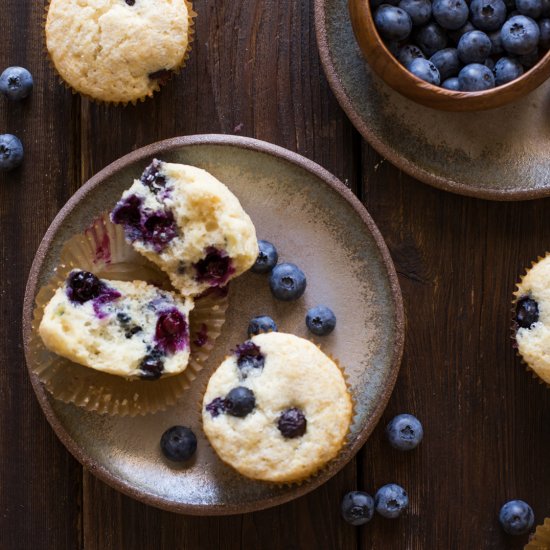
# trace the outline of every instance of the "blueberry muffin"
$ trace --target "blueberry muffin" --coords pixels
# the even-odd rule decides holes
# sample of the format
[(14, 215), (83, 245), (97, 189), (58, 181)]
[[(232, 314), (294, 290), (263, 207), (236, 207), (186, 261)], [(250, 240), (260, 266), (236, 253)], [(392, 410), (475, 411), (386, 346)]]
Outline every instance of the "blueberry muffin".
[(190, 352), (188, 315), (193, 306), (193, 301), (159, 289), (140, 281), (126, 282), (99, 279), (87, 271), (73, 270), (45, 307), (44, 315), (39, 327), (39, 333), (45, 345), (49, 350), (74, 362), (103, 372), (131, 379), (156, 380), (163, 376), (174, 375), (186, 370)]
[(198, 295), (211, 288), (222, 287), (252, 266), (258, 255), (258, 245), (254, 226), (238, 200), (225, 185), (204, 170), (195, 167), (178, 164), (172, 164), (154, 160), (139, 179), (125, 192), (111, 214), (112, 222), (124, 226), (126, 238), (137, 251), (159, 266), (169, 276), (174, 287), (187, 296)]
[(515, 336), (519, 353), (527, 365), (545, 382), (550, 384), (550, 255), (535, 263), (527, 272), (518, 285), (515, 294)]
[(272, 332), (260, 334), (236, 348), (232, 355), (225, 359), (210, 379), (203, 399), (202, 412), (204, 430), (212, 446), (222, 460), (247, 477), (259, 480), (283, 483), (299, 481), (312, 475), (338, 454), (346, 438), (352, 415), (352, 403), (342, 373), (336, 364), (311, 342), (290, 334)]
[(184, 0), (51, 0), (45, 25), (46, 43), (50, 57), (56, 69), (65, 82), (76, 91), (100, 101), (118, 103), (135, 102), (153, 94), (172, 73), (183, 65), (189, 43), (190, 17), (190, 5)]

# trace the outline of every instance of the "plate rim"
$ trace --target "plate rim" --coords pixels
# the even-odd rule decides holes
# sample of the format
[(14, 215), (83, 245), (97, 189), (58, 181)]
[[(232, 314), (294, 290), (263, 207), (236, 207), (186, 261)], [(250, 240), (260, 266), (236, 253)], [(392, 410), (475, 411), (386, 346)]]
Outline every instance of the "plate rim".
[[(550, 196), (550, 187), (534, 189), (518, 190), (481, 189), (452, 179), (437, 175), (420, 167), (402, 156), (378, 137), (358, 113), (346, 91), (333, 62), (330, 48), (325, 30), (326, 26), (325, 8), (329, 0), (314, 0), (314, 22), (316, 39), (322, 66), (329, 85), (339, 104), (356, 129), (361, 135), (380, 155), (388, 160), (395, 166), (413, 178), (439, 189), (464, 196), (497, 201), (508, 201), (531, 200)], [(346, 11), (349, 17), (349, 11), (346, 7)]]
[[(403, 353), (405, 332), (405, 319), (402, 295), (395, 268), (386, 244), (378, 228), (362, 203), (340, 180), (316, 163), (298, 154), (273, 144), (252, 138), (217, 134), (200, 134), (172, 138), (154, 143), (135, 150), (108, 165), (84, 183), (59, 211), (45, 233), (34, 258), (29, 274), (24, 297), (22, 330), (26, 364), (33, 389), (44, 414), (57, 436), (66, 448), (81, 465), (109, 486), (132, 498), (144, 503), (167, 511), (191, 515), (206, 516), (238, 514), (257, 511), (288, 502), (306, 494), (320, 486), (336, 474), (357, 454), (376, 426), (393, 391), (399, 370)], [(342, 196), (354, 209), (367, 227), (374, 239), (387, 274), (396, 317), (395, 322), (395, 339), (392, 352), (393, 357), (389, 372), (388, 383), (375, 407), (370, 424), (364, 428), (350, 447), (311, 480), (295, 487), (293, 491), (265, 499), (240, 505), (224, 505), (214, 504), (200, 505), (177, 502), (145, 492), (108, 471), (102, 464), (88, 456), (74, 440), (56, 415), (50, 402), (49, 394), (29, 367), (29, 343), (32, 327), (32, 314), (34, 301), (38, 287), (38, 278), (47, 252), (59, 227), (68, 215), (81, 201), (88, 194), (116, 172), (138, 161), (179, 148), (198, 145), (218, 145), (238, 147), (270, 155), (288, 162), (313, 174)]]

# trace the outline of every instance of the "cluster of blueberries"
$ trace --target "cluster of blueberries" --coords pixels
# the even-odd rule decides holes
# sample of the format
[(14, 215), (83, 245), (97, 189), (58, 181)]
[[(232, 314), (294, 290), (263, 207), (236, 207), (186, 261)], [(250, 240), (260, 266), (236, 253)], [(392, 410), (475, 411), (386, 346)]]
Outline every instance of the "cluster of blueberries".
[[(373, 517), (375, 511), (382, 516), (390, 519), (397, 518), (408, 507), (408, 497), (406, 491), (398, 485), (392, 483), (383, 486), (377, 492), (374, 498), (364, 491), (353, 491), (346, 494), (341, 502), (341, 513), (345, 521), (355, 526), (359, 526), (369, 522)], [(401, 451), (408, 451), (417, 447), (423, 438), (423, 426), (417, 418), (409, 414), (400, 414), (391, 420), (386, 427), (385, 434), (390, 445), (395, 449)], [(525, 502), (521, 500), (511, 500), (503, 505), (499, 514), (499, 521), (503, 530), (509, 535), (523, 535), (528, 533), (534, 525), (534, 514), (532, 508)]]
[(550, 0), (371, 0), (376, 28), (390, 50), (404, 67), (417, 77), (429, 83), (449, 90), (470, 92), (487, 90), (515, 80), (537, 63), (544, 52), (550, 48)]
[[(21, 101), (31, 94), (33, 87), (33, 79), (31, 73), (25, 68), (15, 66), (6, 68), (0, 75), (0, 94), (9, 100), (14, 101)], [(0, 134), (0, 171), (9, 171), (15, 169), (22, 163), (24, 154), (23, 146), (21, 142), (15, 135), (9, 134)]]

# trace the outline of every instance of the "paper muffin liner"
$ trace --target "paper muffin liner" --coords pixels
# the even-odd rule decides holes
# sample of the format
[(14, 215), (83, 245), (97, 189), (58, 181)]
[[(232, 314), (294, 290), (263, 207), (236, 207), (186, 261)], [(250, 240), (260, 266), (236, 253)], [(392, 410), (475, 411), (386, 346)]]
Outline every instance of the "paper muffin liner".
[(42, 25), (43, 35), (43, 49), (49, 64), (56, 74), (61, 84), (75, 95), (78, 94), (94, 103), (126, 107), (129, 104), (136, 105), (140, 102), (144, 102), (147, 99), (153, 97), (155, 93), (160, 91), (161, 87), (170, 81), (173, 77), (181, 72), (189, 59), (195, 37), (195, 19), (198, 14), (193, 8), (193, 4), (191, 0), (183, 0), (188, 10), (188, 41), (186, 50), (179, 65), (169, 70), (169, 75), (164, 79), (156, 79), (155, 84), (150, 92), (144, 96), (130, 101), (109, 101), (98, 99), (75, 88), (65, 81), (63, 77), (58, 70), (53, 60), (47, 47), (46, 30), (46, 22), (51, 0), (49, 0), (45, 6)]
[(529, 542), (524, 548), (524, 550), (546, 550), (550, 549), (550, 518), (545, 518), (544, 523), (541, 525), (537, 526), (535, 533), (531, 535)]
[[(243, 474), (223, 459), (212, 445), (204, 429), (203, 430), (208, 445), (220, 461), (246, 479), (257, 482), (271, 485), (280, 488), (297, 487), (316, 478), (329, 468), (332, 463), (337, 460), (344, 449), (350, 442), (352, 427), (358, 421), (356, 407), (356, 403), (349, 378), (344, 368), (340, 363), (338, 359), (331, 354), (324, 351), (319, 343), (312, 340), (307, 340), (314, 344), (327, 356), (334, 362), (342, 374), (351, 402), (351, 412), (349, 425), (342, 444), (335, 457), (331, 459), (312, 473), (306, 476), (291, 481), (281, 482), (251, 478)], [(204, 396), (210, 379), (210, 377), (204, 384), (200, 393), (200, 398), (197, 411), (202, 425), (202, 417)], [(224, 362), (231, 355), (226, 355), (220, 364)], [(218, 364), (213, 370), (211, 375), (216, 371), (219, 366)]]
[(157, 412), (175, 404), (196, 377), (211, 352), (225, 322), (225, 314), (228, 304), (227, 291), (220, 290), (212, 291), (195, 300), (195, 306), (190, 315), (190, 342), (191, 352), (188, 367), (182, 373), (153, 381), (129, 380), (74, 363), (49, 351), (44, 345), (38, 333), (38, 328), (43, 316), (45, 306), (59, 287), (63, 285), (69, 272), (75, 268), (91, 271), (100, 278), (126, 281), (141, 280), (165, 289), (171, 289), (168, 277), (151, 262), (136, 252), (125, 241), (123, 228), (110, 222), (108, 213), (103, 213), (85, 232), (70, 239), (61, 250), (60, 261), (48, 283), (40, 289), (36, 297), (30, 345), (30, 368), (54, 397), (66, 403), (72, 403), (87, 410), (109, 415), (134, 416)]
[(524, 274), (520, 276), (520, 282), (516, 284), (516, 289), (514, 292), (514, 297), (512, 301), (511, 318), (511, 323), (510, 327), (511, 333), (511, 337), (516, 354), (527, 372), (541, 384), (543, 384), (548, 388), (550, 388), (550, 384), (541, 378), (522, 356), (517, 345), (516, 335), (518, 328), (518, 326), (515, 320), (517, 302), (520, 297), (521, 293), (519, 289), (519, 285), (523, 280), (529, 271), (538, 263), (550, 255), (550, 252), (546, 252), (543, 256), (539, 256), (536, 260), (532, 261), (530, 267), (526, 267)]

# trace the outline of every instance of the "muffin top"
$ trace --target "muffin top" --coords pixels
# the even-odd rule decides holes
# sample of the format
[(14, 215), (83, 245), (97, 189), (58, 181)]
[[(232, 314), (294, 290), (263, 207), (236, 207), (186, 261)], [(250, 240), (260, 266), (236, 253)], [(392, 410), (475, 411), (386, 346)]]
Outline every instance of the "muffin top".
[(152, 380), (182, 372), (187, 366), (190, 352), (188, 316), (194, 302), (140, 281), (128, 282), (99, 279), (89, 272), (73, 270), (68, 276), (64, 285), (58, 289), (45, 308), (44, 315), (39, 328), (39, 333), (47, 349), (72, 361), (97, 370), (127, 378), (137, 378)]
[(517, 300), (515, 321), (517, 325), (516, 339), (519, 352), (525, 361), (540, 378), (550, 384), (550, 255), (545, 258), (537, 262), (526, 274), (518, 285), (515, 294)]
[(74, 90), (101, 101), (120, 103), (132, 102), (152, 95), (171, 72), (182, 65), (189, 41), (189, 10), (185, 0), (51, 0), (46, 21), (46, 41), (49, 54), (59, 74)]
[(338, 366), (313, 343), (290, 334), (272, 332), (258, 335), (236, 348), (233, 354), (225, 359), (210, 379), (204, 396), (202, 413), (204, 430), (211, 444), (221, 459), (246, 476), (255, 479), (282, 483), (301, 480), (313, 474), (335, 456), (343, 445), (351, 421), (352, 405), (343, 376)]

